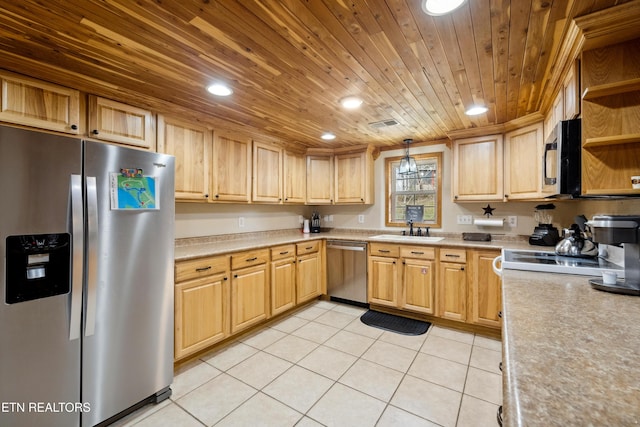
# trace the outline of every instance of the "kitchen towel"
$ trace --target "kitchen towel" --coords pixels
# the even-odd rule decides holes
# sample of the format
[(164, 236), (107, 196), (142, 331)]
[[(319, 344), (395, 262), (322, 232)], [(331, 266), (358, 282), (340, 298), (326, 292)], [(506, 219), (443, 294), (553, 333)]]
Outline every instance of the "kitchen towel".
[(478, 226), (497, 227), (503, 227), (504, 225), (504, 219), (486, 219), (482, 218), (484, 219), (474, 219), (474, 225)]

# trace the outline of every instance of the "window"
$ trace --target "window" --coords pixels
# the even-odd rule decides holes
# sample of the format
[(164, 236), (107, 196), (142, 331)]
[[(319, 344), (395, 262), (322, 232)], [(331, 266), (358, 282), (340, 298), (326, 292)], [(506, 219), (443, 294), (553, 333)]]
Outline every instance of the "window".
[(407, 212), (409, 212), (409, 217), (413, 217), (414, 226), (424, 226), (440, 228), (441, 218), (442, 157), (442, 152), (422, 154), (412, 156), (416, 160), (418, 173), (404, 175), (399, 173), (398, 170), (402, 157), (387, 158), (385, 163), (386, 169), (386, 205), (386, 226), (407, 226)]

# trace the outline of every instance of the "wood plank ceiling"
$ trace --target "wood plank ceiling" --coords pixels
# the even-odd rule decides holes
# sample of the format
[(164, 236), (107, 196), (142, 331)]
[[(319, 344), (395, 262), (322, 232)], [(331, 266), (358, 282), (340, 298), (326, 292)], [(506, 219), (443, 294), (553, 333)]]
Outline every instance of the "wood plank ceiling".
[[(182, 115), (212, 126), (301, 147), (345, 146), (370, 143), (385, 149), (399, 144), (405, 137), (420, 141), (435, 141), (454, 131), (505, 122), (546, 108), (554, 89), (550, 77), (571, 18), (611, 7), (627, 0), (469, 0), (451, 15), (435, 17), (424, 14), (419, 0), (80, 0), (0, 1), (0, 68), (9, 70), (158, 111)], [(214, 80), (228, 81), (235, 93), (227, 98), (216, 98), (204, 90)], [(351, 94), (365, 99), (362, 108), (352, 111), (343, 110), (337, 101)], [(464, 115), (465, 109), (474, 104), (485, 104), (490, 111), (474, 118)], [(330, 143), (319, 138), (324, 131), (332, 131), (338, 137)], [(398, 123), (390, 126), (371, 125), (383, 121)]]

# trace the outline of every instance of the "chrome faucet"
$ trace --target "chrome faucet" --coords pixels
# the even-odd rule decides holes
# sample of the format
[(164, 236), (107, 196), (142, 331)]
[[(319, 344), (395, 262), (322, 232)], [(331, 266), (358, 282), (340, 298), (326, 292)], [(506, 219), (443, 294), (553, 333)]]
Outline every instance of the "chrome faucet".
[(406, 223), (410, 226), (409, 235), (412, 236), (414, 235), (413, 225), (413, 221), (411, 220), (410, 220)]

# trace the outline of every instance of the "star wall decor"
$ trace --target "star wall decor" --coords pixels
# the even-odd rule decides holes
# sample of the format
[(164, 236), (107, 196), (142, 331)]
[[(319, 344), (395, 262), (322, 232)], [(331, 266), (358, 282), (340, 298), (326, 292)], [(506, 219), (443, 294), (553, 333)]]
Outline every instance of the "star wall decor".
[(491, 207), (488, 203), (487, 207), (481, 209), (485, 210), (484, 211), (484, 215), (486, 215), (488, 217), (493, 215), (493, 213), (492, 212), (496, 209)]

